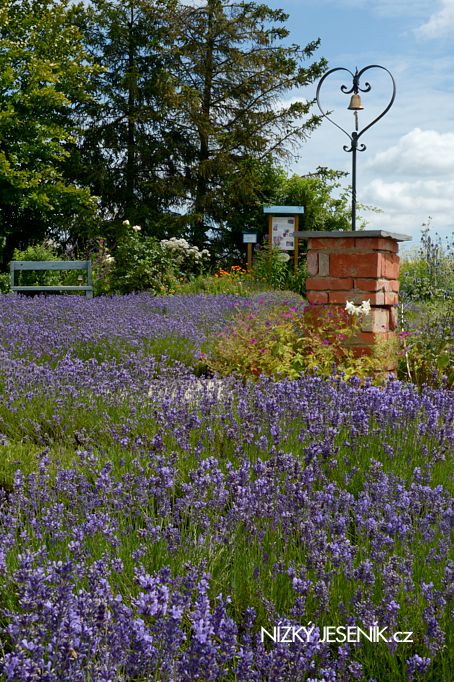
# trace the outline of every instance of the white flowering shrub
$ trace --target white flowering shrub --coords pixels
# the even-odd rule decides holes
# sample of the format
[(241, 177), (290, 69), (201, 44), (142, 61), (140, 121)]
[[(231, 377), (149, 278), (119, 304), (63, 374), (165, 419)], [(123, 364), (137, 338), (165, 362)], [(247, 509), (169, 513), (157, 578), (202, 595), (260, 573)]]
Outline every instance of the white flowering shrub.
[(210, 259), (210, 252), (206, 249), (199, 250), (197, 246), (191, 246), (185, 238), (173, 238), (161, 240), (161, 247), (171, 256), (179, 270), (181, 275), (185, 276), (193, 274), (201, 274)]
[(121, 236), (118, 240), (114, 254), (114, 266), (112, 274), (112, 292), (121, 294), (142, 291), (151, 291), (157, 294), (171, 293), (177, 281), (177, 269), (174, 261), (169, 254), (161, 245), (155, 237), (143, 235), (140, 225), (132, 225), (128, 219), (122, 222), (123, 228)]
[(97, 252), (92, 256), (95, 290), (97, 294), (125, 293), (147, 290), (157, 294), (174, 293), (179, 284), (186, 282), (196, 276), (202, 274), (210, 258), (210, 252), (206, 249), (200, 250), (195, 246), (190, 245), (187, 240), (174, 238), (160, 241), (154, 237), (144, 235), (140, 225), (132, 225), (128, 219), (124, 221), (112, 255), (107, 249), (106, 242), (102, 239), (98, 239)]

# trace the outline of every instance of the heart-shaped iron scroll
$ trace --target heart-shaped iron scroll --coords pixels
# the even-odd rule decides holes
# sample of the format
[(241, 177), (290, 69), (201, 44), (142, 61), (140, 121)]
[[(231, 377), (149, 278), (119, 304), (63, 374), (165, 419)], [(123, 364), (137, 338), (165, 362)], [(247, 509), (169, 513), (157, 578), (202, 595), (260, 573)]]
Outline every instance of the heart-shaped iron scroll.
[[(316, 98), (317, 104), (322, 114), (334, 125), (347, 135), (351, 143), (350, 147), (344, 145), (343, 149), (347, 152), (352, 152), (352, 230), (356, 231), (356, 155), (357, 151), (365, 151), (366, 147), (363, 143), (358, 145), (359, 138), (388, 112), (394, 102), (396, 91), (395, 81), (391, 73), (385, 67), (378, 65), (369, 65), (358, 72), (358, 68), (353, 74), (349, 69), (342, 67), (335, 68), (327, 72), (321, 79), (318, 85), (316, 93)], [(350, 134), (328, 116), (321, 106), (319, 96), (321, 88), (327, 77), (336, 72), (341, 71), (347, 72), (352, 78), (352, 86), (349, 90), (347, 85), (342, 85), (340, 89), (345, 94), (351, 94), (358, 95), (359, 92), (368, 92), (372, 89), (370, 83), (366, 81), (364, 87), (360, 87), (360, 80), (364, 73), (373, 68), (384, 70), (391, 78), (393, 89), (391, 98), (388, 104), (382, 113), (360, 131), (358, 131), (358, 120), (356, 116), (356, 130)], [(362, 108), (359, 101), (357, 106), (354, 105), (349, 107), (357, 113), (358, 109)]]
[[(316, 101), (322, 115), (349, 137), (351, 144), (350, 148), (345, 145), (343, 150), (350, 152), (356, 149), (363, 152), (366, 148), (365, 144), (357, 145), (358, 139), (387, 113), (395, 100), (396, 90), (395, 80), (389, 70), (382, 66), (378, 65), (369, 65), (358, 71), (357, 68), (354, 74), (349, 69), (342, 67), (338, 67), (330, 70), (322, 77), (318, 85), (316, 93)], [(391, 99), (383, 112), (364, 128), (358, 132), (349, 133), (333, 120), (323, 109), (320, 103), (319, 95), (322, 86), (327, 77), (336, 72), (341, 71), (347, 72), (352, 78), (352, 86), (349, 90), (346, 85), (342, 85), (340, 89), (345, 94), (358, 94), (358, 92), (368, 92), (372, 89), (370, 83), (366, 81), (364, 87), (360, 87), (360, 80), (364, 73), (369, 70), (374, 68), (383, 70), (390, 76), (393, 88)]]

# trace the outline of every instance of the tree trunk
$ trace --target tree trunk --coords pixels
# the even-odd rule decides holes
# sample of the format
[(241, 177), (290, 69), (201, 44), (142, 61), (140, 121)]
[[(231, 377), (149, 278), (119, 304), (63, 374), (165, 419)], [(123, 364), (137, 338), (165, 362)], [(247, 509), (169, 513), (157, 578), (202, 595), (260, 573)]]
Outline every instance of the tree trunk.
[(208, 0), (207, 32), (204, 65), (202, 101), (200, 116), (198, 127), (199, 143), (197, 177), (196, 188), (194, 200), (194, 214), (192, 230), (192, 241), (199, 246), (203, 246), (205, 242), (207, 226), (205, 222), (205, 212), (209, 189), (208, 176), (209, 178), (208, 166), (210, 158), (210, 137), (212, 92), (213, 80), (215, 40), (214, 42), (216, 11), (219, 0)]
[(126, 175), (126, 211), (130, 210), (134, 211), (135, 203), (136, 171), (135, 129), (136, 125), (136, 103), (137, 81), (134, 35), (134, 10), (131, 5), (130, 14), (128, 44), (128, 94), (127, 125), (127, 152)]

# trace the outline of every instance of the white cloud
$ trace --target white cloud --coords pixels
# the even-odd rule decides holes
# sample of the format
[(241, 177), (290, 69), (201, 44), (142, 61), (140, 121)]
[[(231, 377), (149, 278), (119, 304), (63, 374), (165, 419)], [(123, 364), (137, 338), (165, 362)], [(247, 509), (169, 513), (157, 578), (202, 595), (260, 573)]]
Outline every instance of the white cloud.
[(434, 230), (443, 235), (454, 234), (454, 132), (440, 133), (433, 130), (423, 130), (416, 128), (400, 138), (397, 143), (384, 151), (377, 153), (373, 159), (364, 165), (364, 184), (361, 191), (361, 202), (374, 206), (378, 206), (383, 212), (379, 214), (369, 214), (362, 212), (368, 221), (368, 229), (389, 229), (411, 235), (414, 241), (419, 240), (421, 225), (431, 216)]
[(454, 177), (441, 178), (427, 178), (410, 181), (406, 178), (400, 180), (392, 178), (374, 178), (363, 188), (361, 200), (370, 205), (380, 207), (383, 212), (379, 214), (368, 214), (362, 210), (362, 213), (368, 222), (368, 229), (388, 229), (412, 236), (414, 241), (418, 241), (422, 223), (427, 221), (430, 216), (434, 230), (442, 235), (454, 235)]
[(423, 130), (416, 128), (401, 138), (396, 145), (376, 155), (372, 160), (367, 163), (367, 167), (375, 172), (400, 174), (414, 177), (454, 175), (454, 132), (440, 133), (433, 130)]
[(416, 34), (420, 37), (428, 39), (432, 39), (444, 37), (450, 33), (454, 28), (454, 0), (441, 0), (441, 5), (440, 9), (430, 16), (427, 22), (422, 25), (416, 30)]
[(408, 212), (412, 213), (416, 212), (423, 217), (427, 215), (432, 215), (439, 212), (449, 212), (451, 222), (454, 218), (454, 179), (444, 181), (434, 180), (419, 180), (414, 182), (402, 181), (388, 181), (381, 179), (373, 179), (367, 187), (367, 194), (372, 200), (386, 211)]

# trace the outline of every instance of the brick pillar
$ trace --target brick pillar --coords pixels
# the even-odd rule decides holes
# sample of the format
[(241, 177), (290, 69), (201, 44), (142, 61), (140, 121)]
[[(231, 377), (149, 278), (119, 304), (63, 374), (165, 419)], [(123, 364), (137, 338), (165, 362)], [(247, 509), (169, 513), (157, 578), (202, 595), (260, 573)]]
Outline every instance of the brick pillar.
[[(399, 284), (399, 269), (398, 242), (409, 240), (408, 236), (377, 230), (378, 231), (326, 232), (299, 232), (297, 236), (308, 240), (307, 267), (307, 298), (310, 303), (330, 305), (344, 308), (347, 300), (359, 304), (364, 300), (370, 300), (371, 312), (361, 321), (361, 330), (354, 342), (354, 347), (357, 354), (370, 353), (373, 345), (379, 339), (387, 339), (395, 335), (397, 324), (397, 311)], [(396, 369), (392, 360), (389, 367), (383, 369)]]

